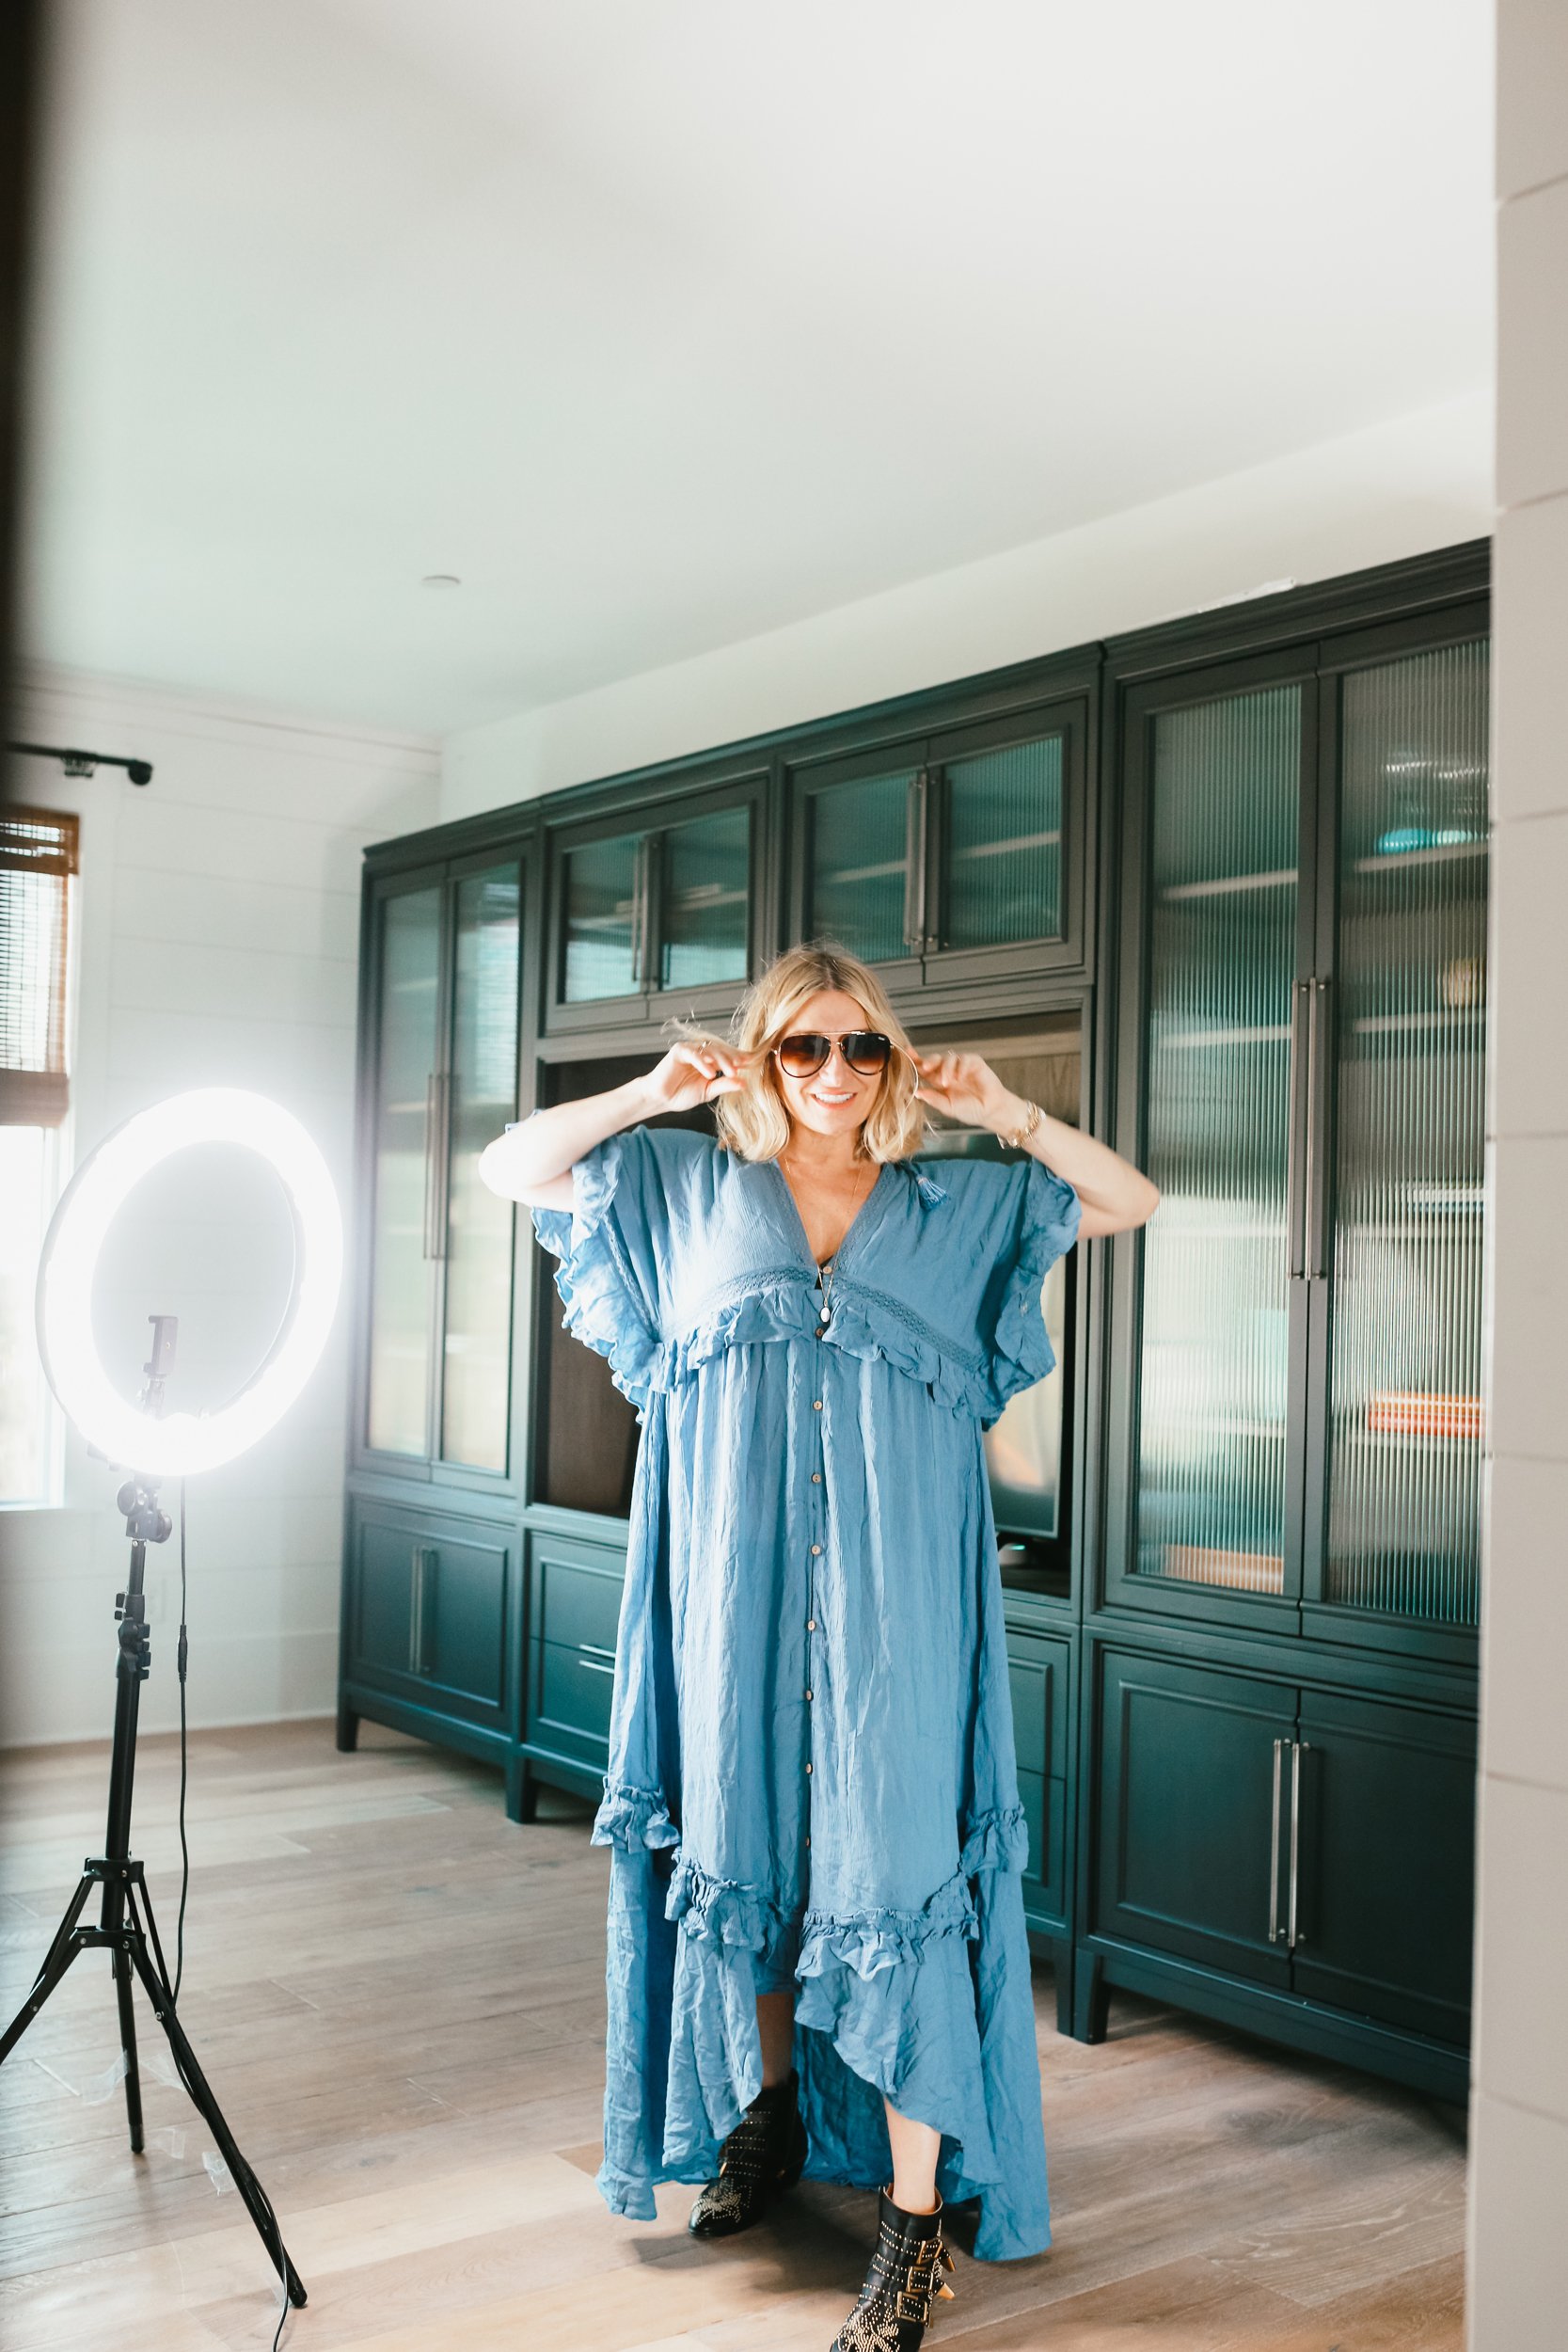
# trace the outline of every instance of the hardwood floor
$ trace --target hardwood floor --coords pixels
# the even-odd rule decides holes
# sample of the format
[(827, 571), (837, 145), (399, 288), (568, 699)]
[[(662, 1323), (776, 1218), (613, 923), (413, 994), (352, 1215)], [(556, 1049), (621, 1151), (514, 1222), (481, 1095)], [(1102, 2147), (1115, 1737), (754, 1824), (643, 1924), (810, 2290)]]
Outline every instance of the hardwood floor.
[[(608, 1855), (587, 1844), (588, 1805), (546, 1794), (535, 1826), (507, 1823), (496, 1775), (367, 1724), (359, 1756), (338, 1756), (325, 1724), (196, 1736), (189, 1812), (194, 1862), (182, 2015), (228, 2118), (277, 2210), (311, 2299), (285, 2330), (286, 2345), (389, 2352), (824, 2352), (859, 2286), (875, 2218), (869, 2194), (806, 2183), (745, 2238), (705, 2248), (685, 2231), (692, 2189), (664, 2187), (653, 2225), (610, 2217), (594, 2189), (603, 2076), (603, 1915)], [(1116, 1999), (1109, 2041), (1092, 2049), (1056, 2036), (1049, 1971), (1035, 1979), (1055, 2244), (1024, 2265), (974, 2265), (955, 2229), (957, 2300), (938, 2308), (927, 2344), (990, 2352), (1461, 2352), (1464, 2115), (1335, 2065), (1286, 2056), (1141, 2001)], [(129, 2155), (107, 1963), (79, 1964), (0, 2074), (0, 2340), (13, 2352), (197, 2352), (271, 2344), (279, 2298), (239, 2199), (203, 2166), (210, 2147), (141, 2009), (149, 2153)], [(6, 2015), (20, 2002), (102, 1821), (108, 1751), (95, 1745), (7, 1757), (1, 1796), (0, 1949)], [(134, 1848), (147, 1863), (171, 1965), (178, 1883), (176, 1744), (143, 1742)]]

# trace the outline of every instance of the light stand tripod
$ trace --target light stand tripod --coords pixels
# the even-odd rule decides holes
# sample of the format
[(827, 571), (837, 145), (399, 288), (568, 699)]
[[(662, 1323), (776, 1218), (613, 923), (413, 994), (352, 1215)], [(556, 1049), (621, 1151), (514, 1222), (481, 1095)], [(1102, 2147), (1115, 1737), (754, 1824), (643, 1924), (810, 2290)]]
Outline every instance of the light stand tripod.
[[(104, 1853), (86, 1860), (80, 1881), (24, 2004), (0, 2040), (0, 2064), (5, 2061), (78, 1956), (96, 1947), (109, 1950), (118, 2000), (132, 2153), (144, 2150), (143, 2122), (132, 1989), (133, 1971), (139, 1978), (166, 2035), (182, 2082), (208, 2126), (293, 2306), (304, 2306), (308, 2292), (289, 2258), (276, 2216), (262, 2187), (236, 2144), (176, 2014), (175, 2002), (141, 1864), (129, 1853), (140, 1686), (150, 1669), (144, 1580), (147, 1545), (167, 1540), (172, 1521), (157, 1503), (157, 1482), (138, 1474), (126, 1481), (117, 1497), (132, 1544), (127, 1589), (116, 1598), (119, 1633), (116, 1706)], [(142, 1407), (157, 1415), (173, 1357), (177, 1318), (153, 1315), (154, 1335)], [(78, 1924), (96, 1888), (102, 1888), (101, 1920), (96, 1927)]]

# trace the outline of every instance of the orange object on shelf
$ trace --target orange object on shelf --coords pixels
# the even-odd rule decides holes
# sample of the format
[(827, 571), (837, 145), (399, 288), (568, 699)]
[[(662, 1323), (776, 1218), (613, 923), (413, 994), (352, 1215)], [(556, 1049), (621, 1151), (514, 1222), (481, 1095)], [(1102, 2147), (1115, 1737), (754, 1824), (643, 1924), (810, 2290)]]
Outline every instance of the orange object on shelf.
[(1283, 1591), (1283, 1557), (1218, 1548), (1186, 1545), (1168, 1545), (1164, 1548), (1163, 1573), (1168, 1577), (1227, 1588), (1277, 1594)]
[(1374, 1391), (1369, 1401), (1368, 1426), (1372, 1433), (1472, 1438), (1480, 1439), (1483, 1433), (1481, 1398), (1405, 1391)]

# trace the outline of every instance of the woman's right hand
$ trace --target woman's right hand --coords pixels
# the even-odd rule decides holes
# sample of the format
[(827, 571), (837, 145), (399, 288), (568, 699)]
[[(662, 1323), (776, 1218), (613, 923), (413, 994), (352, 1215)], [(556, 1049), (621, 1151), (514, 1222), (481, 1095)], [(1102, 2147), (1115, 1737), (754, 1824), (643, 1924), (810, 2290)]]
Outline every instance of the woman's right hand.
[(720, 1094), (743, 1090), (742, 1072), (748, 1058), (736, 1048), (676, 1042), (641, 1083), (647, 1098), (649, 1115), (665, 1112), (683, 1111), (716, 1099)]

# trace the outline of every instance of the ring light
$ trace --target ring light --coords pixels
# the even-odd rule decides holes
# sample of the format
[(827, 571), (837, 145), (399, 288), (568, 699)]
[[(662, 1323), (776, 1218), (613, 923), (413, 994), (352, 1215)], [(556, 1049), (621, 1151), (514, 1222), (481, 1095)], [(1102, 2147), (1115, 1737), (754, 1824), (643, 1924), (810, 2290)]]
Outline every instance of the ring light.
[[(303, 1125), (283, 1108), (245, 1089), (214, 1088), (191, 1090), (131, 1117), (94, 1151), (69, 1184), (52, 1218), (40, 1260), (36, 1303), (38, 1339), (46, 1376), (64, 1412), (93, 1446), (112, 1462), (162, 1478), (211, 1470), (243, 1453), (277, 1423), (302, 1391), (323, 1350), (336, 1309), (342, 1273), (342, 1229), (336, 1193), (324, 1157)], [(249, 1149), (269, 1164), (285, 1189), (295, 1232), (293, 1281), (278, 1332), (264, 1360), (237, 1396), (214, 1414), (174, 1413), (153, 1420), (119, 1395), (102, 1367), (92, 1331), (91, 1306), (95, 1272), (110, 1225), (135, 1185), (172, 1154), (192, 1146), (216, 1143)]]

